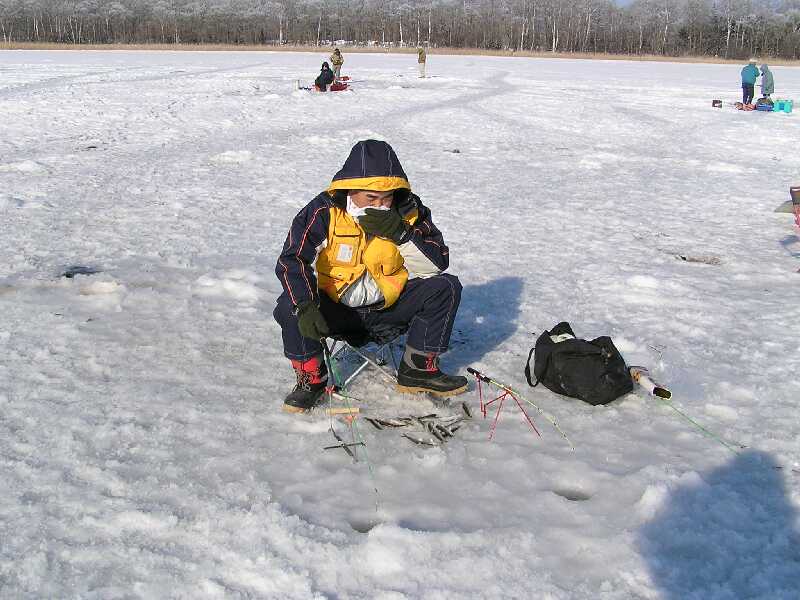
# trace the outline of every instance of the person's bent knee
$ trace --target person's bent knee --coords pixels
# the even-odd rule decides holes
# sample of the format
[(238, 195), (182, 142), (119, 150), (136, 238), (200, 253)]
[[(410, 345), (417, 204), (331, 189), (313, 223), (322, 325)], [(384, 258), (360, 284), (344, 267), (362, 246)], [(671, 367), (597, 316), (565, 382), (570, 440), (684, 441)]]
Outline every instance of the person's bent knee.
[(451, 301), (457, 304), (461, 301), (462, 284), (457, 276), (447, 273), (442, 273), (435, 276), (423, 280), (425, 287), (428, 291), (427, 296), (439, 298), (443, 301)]
[(452, 284), (454, 289), (459, 296), (463, 288), (463, 287), (458, 277), (454, 275), (445, 273), (444, 275)]
[(441, 289), (456, 289), (461, 290), (461, 284), (457, 276), (447, 273), (442, 273), (426, 278), (421, 280), (424, 284)]
[(296, 316), (293, 313), (293, 308), (294, 306), (286, 293), (280, 295), (277, 301), (277, 304), (273, 312), (273, 316), (279, 325), (283, 326), (290, 322), (291, 318), (296, 320)]
[(458, 277), (454, 275), (447, 273), (442, 273), (436, 277), (446, 282), (446, 289), (448, 289), (456, 299), (460, 299), (463, 287)]

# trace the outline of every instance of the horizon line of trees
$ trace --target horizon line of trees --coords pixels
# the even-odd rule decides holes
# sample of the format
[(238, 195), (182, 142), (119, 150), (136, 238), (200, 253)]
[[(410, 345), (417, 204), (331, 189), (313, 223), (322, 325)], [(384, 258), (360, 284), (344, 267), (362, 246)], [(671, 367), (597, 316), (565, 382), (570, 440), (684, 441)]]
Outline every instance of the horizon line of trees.
[(464, 47), (494, 50), (598, 53), (709, 56), (741, 59), (754, 55), (800, 59), (800, 0), (636, 0), (622, 7), (613, 0), (114, 0), (0, 0), (0, 38), (4, 42), (49, 42), (78, 44), (181, 43), (339, 45)]

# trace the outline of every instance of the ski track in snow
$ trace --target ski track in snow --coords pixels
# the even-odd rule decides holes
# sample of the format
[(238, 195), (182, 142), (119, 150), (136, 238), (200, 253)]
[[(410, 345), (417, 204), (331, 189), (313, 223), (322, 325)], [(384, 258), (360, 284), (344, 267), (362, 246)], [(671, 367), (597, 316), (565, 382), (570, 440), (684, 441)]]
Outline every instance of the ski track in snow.
[[(357, 79), (352, 92), (325, 95), (293, 90), (296, 80), (312, 81), (326, 53), (42, 52), (0, 51), (0, 353), (0, 597), (405, 598), (687, 599), (796, 598), (800, 564), (800, 427), (797, 415), (800, 321), (797, 234), (790, 215), (772, 213), (800, 172), (798, 117), (710, 109), (711, 98), (737, 99), (738, 66), (431, 56), (428, 79), (418, 80), (413, 56), (347, 54), (344, 72)], [(374, 472), (334, 449), (327, 417), (292, 417), (278, 410), (293, 381), (271, 312), (280, 289), (273, 267), (293, 215), (327, 184), (357, 139), (384, 138), (395, 147), (414, 188), (433, 211), (451, 249), (451, 272), (460, 275), (465, 290), (446, 367), (463, 372), (469, 364), (511, 385), (554, 416), (576, 445), (575, 452), (532, 410), (543, 437), (536, 437), (513, 405), (506, 404), (493, 441), (487, 442), (491, 420), (479, 418), (474, 390), (466, 396), (476, 415), (444, 448), (426, 449), (360, 421)], [(537, 333), (567, 319), (580, 337), (612, 336), (630, 364), (643, 364), (674, 391), (674, 405), (726, 440), (747, 446), (736, 456), (639, 391), (601, 408), (524, 387), (523, 365)], [(390, 416), (441, 410), (422, 398), (399, 396), (370, 370), (350, 390), (374, 414)], [(800, 68), (775, 67), (779, 95), (800, 96)], [(95, 275), (58, 276), (75, 264), (99, 270)]]

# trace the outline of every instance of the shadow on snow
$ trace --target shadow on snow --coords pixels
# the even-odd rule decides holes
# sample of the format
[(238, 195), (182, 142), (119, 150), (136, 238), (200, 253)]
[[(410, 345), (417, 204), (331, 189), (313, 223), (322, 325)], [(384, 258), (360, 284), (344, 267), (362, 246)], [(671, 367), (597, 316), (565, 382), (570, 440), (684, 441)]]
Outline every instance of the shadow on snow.
[(793, 257), (800, 258), (800, 238), (796, 235), (792, 234), (787, 236), (780, 241), (781, 246)]
[(463, 287), (460, 307), (456, 318), (446, 363), (449, 370), (460, 371), (477, 362), (515, 333), (517, 327), (520, 299), (523, 287), (523, 279), (509, 276), (500, 278), (477, 285), (467, 285)]
[(711, 472), (698, 481), (673, 491), (656, 517), (641, 529), (637, 545), (648, 564), (653, 583), (661, 590), (664, 600), (735, 600), (747, 598), (796, 599), (800, 574), (800, 534), (796, 528), (796, 515), (789, 502), (783, 476), (796, 477), (796, 472), (783, 470), (768, 453), (751, 451), (737, 457), (729, 463)]

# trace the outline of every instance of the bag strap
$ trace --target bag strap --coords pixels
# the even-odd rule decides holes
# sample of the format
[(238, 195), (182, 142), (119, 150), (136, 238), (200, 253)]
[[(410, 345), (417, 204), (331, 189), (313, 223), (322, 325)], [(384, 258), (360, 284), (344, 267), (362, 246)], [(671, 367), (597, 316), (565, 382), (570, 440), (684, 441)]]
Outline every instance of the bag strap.
[(530, 350), (524, 372), (528, 383), (532, 387), (536, 387), (539, 383), (538, 378), (534, 384), (532, 381), (530, 363), (532, 355), (533, 355), (535, 350), (535, 346)]

